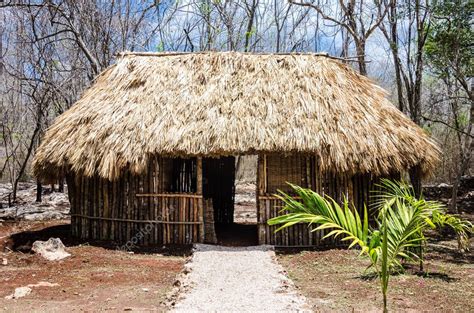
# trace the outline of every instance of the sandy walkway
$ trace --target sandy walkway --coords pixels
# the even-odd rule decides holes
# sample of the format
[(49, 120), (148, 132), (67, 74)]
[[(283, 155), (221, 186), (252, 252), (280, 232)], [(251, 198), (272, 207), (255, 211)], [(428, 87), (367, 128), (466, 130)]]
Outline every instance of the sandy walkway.
[(180, 297), (173, 311), (178, 312), (201, 311), (237, 311), (241, 312), (256, 311), (294, 311), (306, 309), (304, 298), (298, 295), (293, 286), (292, 282), (282, 274), (282, 267), (274, 261), (274, 252), (268, 247), (263, 246), (249, 247), (228, 247), (204, 245), (196, 245), (192, 260), (187, 265), (189, 273), (183, 277), (182, 285), (190, 287)]

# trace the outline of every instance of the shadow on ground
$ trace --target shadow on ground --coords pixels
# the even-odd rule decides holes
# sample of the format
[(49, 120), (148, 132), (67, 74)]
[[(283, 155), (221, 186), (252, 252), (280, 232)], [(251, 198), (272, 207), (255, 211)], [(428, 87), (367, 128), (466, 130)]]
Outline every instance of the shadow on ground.
[[(428, 272), (424, 271), (422, 272), (413, 270), (414, 268), (412, 265), (407, 266), (407, 271), (403, 272), (401, 271), (392, 273), (391, 276), (394, 277), (406, 274), (411, 274), (428, 279), (434, 279), (443, 281), (448, 283), (457, 281), (460, 279), (452, 277), (445, 273), (437, 272)], [(366, 281), (373, 281), (378, 280), (378, 276), (374, 271), (366, 273), (359, 275), (355, 276), (352, 278)]]
[[(9, 249), (25, 253), (30, 253), (32, 245), (37, 240), (45, 241), (52, 237), (56, 238), (60, 238), (64, 245), (68, 247), (83, 245), (87, 245), (100, 247), (111, 250), (115, 250), (122, 245), (121, 243), (108, 241), (88, 241), (75, 238), (71, 236), (71, 224), (61, 224), (43, 228), (38, 230), (31, 230), (14, 233), (9, 237), (5, 246)], [(169, 245), (159, 247), (155, 246), (133, 247), (130, 251), (141, 254), (158, 253), (170, 256), (189, 256), (192, 251), (192, 245)]]

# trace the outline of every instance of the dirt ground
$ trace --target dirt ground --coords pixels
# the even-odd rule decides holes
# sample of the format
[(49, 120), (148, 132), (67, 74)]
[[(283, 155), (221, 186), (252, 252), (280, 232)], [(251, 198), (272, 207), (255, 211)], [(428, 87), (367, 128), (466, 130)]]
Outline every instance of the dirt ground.
[[(43, 204), (34, 204), (32, 188), (25, 185), (22, 192), (23, 201), (18, 209), (5, 208), (0, 218), (0, 311), (13, 312), (45, 311), (50, 312), (76, 311), (165, 310), (163, 302), (168, 291), (172, 289), (177, 275), (181, 270), (190, 251), (190, 247), (136, 251), (132, 254), (115, 250), (115, 245), (96, 242), (90, 243), (80, 242), (69, 237), (69, 221), (64, 219), (68, 214), (68, 206), (62, 194), (52, 192), (48, 194)], [(380, 294), (379, 282), (363, 274), (370, 261), (358, 257), (356, 251), (330, 250), (326, 251), (297, 251), (280, 253), (277, 258), (316, 311), (380, 311), (382, 300)], [(389, 293), (390, 308), (394, 311), (445, 311), (474, 312), (474, 254), (458, 255), (455, 240), (430, 242), (425, 275), (417, 275), (415, 267), (404, 274), (392, 277)], [(252, 242), (256, 221), (255, 186), (252, 182), (236, 185), (235, 220), (241, 228), (228, 233), (234, 236), (227, 241), (236, 246), (235, 233), (239, 234), (238, 243)], [(30, 253), (32, 243), (36, 240), (46, 240), (52, 237), (60, 237), (72, 256), (64, 260), (52, 262)], [(16, 288), (46, 282), (60, 285), (48, 287), (32, 287), (32, 293), (23, 298), (14, 300), (5, 299)], [(11, 212), (23, 219), (17, 222), (6, 220)], [(474, 222), (472, 208), (461, 215)], [(247, 241), (242, 240), (247, 232), (251, 235)], [(54, 220), (40, 221), (31, 221), (36, 218)]]
[[(279, 254), (278, 259), (288, 272), (289, 276), (300, 290), (307, 298), (315, 311), (355, 311), (359, 312), (376, 311), (381, 311), (382, 305), (382, 300), (379, 281), (369, 275), (370, 271), (363, 273), (370, 264), (369, 260), (358, 257), (358, 251), (350, 250), (330, 250), (326, 251), (309, 251), (287, 254), (283, 253)], [(458, 312), (474, 312), (474, 253), (462, 256), (455, 252), (455, 241), (432, 242), (429, 246), (429, 252), (426, 256), (425, 275), (417, 274), (418, 267), (414, 266), (403, 274), (392, 276), (389, 285), (388, 299), (389, 303), (389, 310), (395, 312), (403, 311)]]
[[(103, 247), (70, 242), (65, 238), (66, 249), (72, 256), (60, 261), (48, 261), (36, 255), (27, 252), (11, 251), (15, 249), (27, 250), (30, 243), (24, 238), (33, 238), (58, 233), (58, 229), (67, 227), (68, 221), (31, 222), (24, 221), (17, 223), (2, 222), (0, 229), (0, 260), (7, 260), (7, 265), (0, 265), (0, 311), (11, 312), (26, 312), (37, 311), (44, 312), (126, 310), (165, 310), (163, 302), (167, 293), (173, 286), (177, 275), (183, 268), (186, 252), (178, 251), (179, 256), (165, 255), (161, 253), (150, 254), (143, 252), (130, 253), (115, 250), (111, 247)], [(32, 293), (23, 298), (9, 300), (4, 297), (13, 293), (15, 288), (39, 283), (46, 282), (60, 285), (48, 287), (32, 287)]]

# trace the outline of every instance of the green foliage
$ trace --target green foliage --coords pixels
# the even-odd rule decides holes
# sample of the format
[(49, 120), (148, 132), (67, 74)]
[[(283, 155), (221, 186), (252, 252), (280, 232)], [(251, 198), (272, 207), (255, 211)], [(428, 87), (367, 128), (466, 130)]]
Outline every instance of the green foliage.
[(253, 26), (250, 31), (245, 33), (246, 38), (247, 37), (251, 37), (255, 35), (257, 30), (255, 26)]
[(433, 131), (433, 124), (425, 124), (421, 126), (423, 127), (422, 128), (427, 134), (432, 135)]
[(459, 112), (457, 121), (457, 125), (462, 128), (467, 127), (469, 123), (469, 117), (467, 113), (468, 112)]
[(444, 78), (454, 71), (456, 75), (460, 75), (466, 77), (470, 77), (474, 75), (474, 62), (472, 57), (474, 44), (474, 31), (472, 26), (474, 5), (472, 1), (468, 0), (439, 0), (433, 2), (432, 15), (432, 22), (425, 47), (425, 53), (428, 62), (437, 76)]
[(282, 225), (276, 231), (300, 223), (308, 223), (313, 231), (327, 229), (331, 231), (323, 238), (334, 237), (349, 242), (349, 248), (357, 246), (361, 249), (361, 255), (367, 255), (380, 278), (382, 290), (384, 297), (384, 307), (386, 303), (386, 295), (390, 273), (395, 270), (403, 269), (401, 260), (412, 261), (421, 259), (425, 240), (424, 232), (428, 229), (435, 229), (439, 227), (448, 226), (454, 230), (458, 236), (460, 245), (466, 249), (468, 234), (472, 232), (472, 224), (452, 215), (446, 214), (445, 209), (441, 204), (435, 201), (428, 201), (421, 197), (416, 197), (413, 188), (402, 182), (395, 182), (385, 179), (380, 183), (381, 190), (374, 198), (373, 209), (378, 213), (375, 217), (376, 228), (369, 227), (367, 207), (364, 207), (362, 218), (353, 206), (345, 199), (341, 205), (328, 196), (323, 197), (314, 191), (290, 184), (297, 196), (296, 198), (280, 191), (277, 196), (284, 202), (284, 209), (287, 213), (269, 220), (268, 225)]
[[(387, 294), (388, 286), (390, 275), (389, 263), (388, 252), (388, 246), (389, 248), (388, 241), (389, 243), (388, 236), (388, 232), (383, 230), (383, 235), (381, 243), (382, 257), (382, 261), (381, 259), (382, 266), (381, 270), (379, 274), (380, 278), (383, 297), (383, 302), (384, 312), (387, 312)], [(387, 225), (387, 211), (382, 209), (382, 228), (386, 230), (388, 226)]]
[(440, 203), (436, 201), (428, 201), (421, 196), (416, 198), (413, 188), (405, 183), (391, 181), (387, 179), (383, 179), (380, 186), (381, 190), (375, 198), (373, 205), (374, 209), (378, 210), (389, 202), (394, 201), (398, 210), (398, 215), (403, 215), (416, 210), (416, 221), (420, 228), (421, 232), (416, 240), (424, 241), (423, 232), (430, 228), (435, 229), (445, 227), (451, 227), (458, 237), (459, 249), (467, 249), (469, 244), (468, 240), (468, 234), (473, 232), (473, 228), (472, 224), (453, 215), (446, 213), (446, 208)]
[(368, 247), (367, 242), (369, 242), (368, 233), (368, 215), (366, 211), (362, 220), (356, 210), (350, 209), (347, 199), (344, 199), (342, 207), (334, 200), (329, 197), (323, 197), (314, 191), (290, 184), (300, 199), (296, 200), (291, 196), (282, 192), (276, 196), (282, 200), (285, 204), (284, 210), (290, 211), (290, 213), (270, 219), (268, 222), (269, 225), (283, 224), (277, 231), (298, 223), (307, 223), (311, 226), (314, 225), (320, 225), (312, 229), (312, 231), (327, 229), (333, 229), (322, 238), (335, 237), (340, 237), (342, 241), (350, 241), (349, 248), (358, 245), (366, 254)]
[(204, 2), (203, 2), (201, 3), (200, 3), (199, 7), (199, 11), (204, 15), (208, 15), (212, 12), (212, 8), (211, 7), (208, 3)]
[(156, 49), (157, 52), (163, 52), (165, 47), (164, 46), (164, 42), (160, 41), (160, 42), (161, 43), (157, 44)]

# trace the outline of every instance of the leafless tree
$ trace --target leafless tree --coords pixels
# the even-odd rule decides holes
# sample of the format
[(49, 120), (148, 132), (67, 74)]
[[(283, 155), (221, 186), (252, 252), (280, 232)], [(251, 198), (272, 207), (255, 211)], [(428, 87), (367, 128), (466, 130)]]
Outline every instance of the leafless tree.
[[(325, 51), (355, 61), (359, 72), (394, 88), (397, 107), (419, 125), (430, 127), (434, 136), (444, 143), (443, 167), (439, 170), (444, 180), (457, 181), (462, 173), (468, 173), (472, 149), (472, 134), (473, 98), (468, 76), (452, 67), (448, 82), (430, 76), (423, 53), (431, 23), (431, 2), (427, 0), (286, 0), (189, 0), (185, 1), (167, 0), (122, 0), (100, 1), (76, 0), (19, 1), (7, 0), (0, 4), (0, 106), (2, 117), (0, 121), (1, 143), (0, 175), (14, 186), (14, 197), (19, 182), (30, 176), (29, 164), (42, 135), (53, 119), (71, 106), (99, 73), (113, 63), (117, 53), (125, 50), (138, 51), (174, 51), (231, 50), (249, 52), (295, 52)], [(381, 44), (390, 57), (384, 59), (371, 48)], [(469, 124), (458, 123), (464, 115), (469, 116)], [(418, 177), (416, 167), (411, 177)], [(377, 67), (373, 67), (374, 61), (379, 62)], [(413, 182), (419, 186), (419, 179)]]
[[(339, 0), (336, 7), (333, 3), (322, 2), (324, 1), (288, 0), (293, 4), (312, 8), (325, 20), (344, 29), (351, 36), (355, 46), (356, 55), (358, 62), (360, 74), (367, 75), (366, 58), (366, 44), (368, 39), (373, 33), (384, 19), (387, 12), (387, 8), (383, 3), (375, 2), (367, 2), (363, 0), (358, 1), (354, 0), (347, 1)], [(348, 37), (344, 39), (345, 46), (343, 50), (347, 53)]]
[[(1, 48), (2, 61), (1, 74), (5, 77), (1, 101), (3, 117), (1, 127), (6, 158), (2, 166), (2, 174), (8, 169), (12, 187), (12, 201), (16, 200), (18, 182), (24, 178), (29, 162), (43, 131), (54, 117), (70, 107), (84, 89), (99, 72), (112, 63), (115, 53), (128, 49), (148, 49), (158, 29), (151, 20), (156, 14), (163, 18), (164, 13), (158, 2), (152, 1), (142, 4), (138, 4), (131, 0), (117, 0), (109, 2), (99, 2), (63, 0), (59, 1), (7, 1), (0, 5)], [(6, 31), (14, 40), (3, 35)]]

